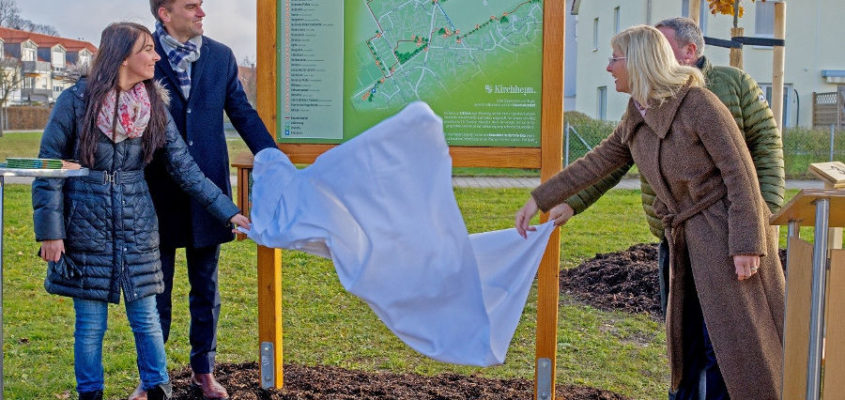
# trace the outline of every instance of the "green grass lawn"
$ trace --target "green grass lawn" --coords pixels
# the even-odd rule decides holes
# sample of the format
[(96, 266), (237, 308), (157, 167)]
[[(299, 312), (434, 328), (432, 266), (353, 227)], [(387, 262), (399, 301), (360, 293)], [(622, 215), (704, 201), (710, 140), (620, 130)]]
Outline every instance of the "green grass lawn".
[[(533, 378), (536, 293), (532, 292), (505, 364), (489, 368), (459, 367), (436, 362), (416, 354), (390, 333), (364, 303), (342, 289), (330, 262), (296, 252), (284, 252), (283, 276), (284, 354), (286, 363), (338, 366), (371, 371), (414, 372), (424, 374), (451, 372), (496, 377)], [(46, 265), (34, 256), (37, 246), (33, 239), (29, 187), (24, 185), (8, 185), (6, 193), (5, 257), (4, 284), (5, 395), (10, 399), (63, 398), (74, 391), (72, 346), (73, 315), (71, 299), (48, 295), (42, 288)], [(559, 347), (557, 377), (559, 383), (594, 386), (639, 398), (658, 398), (664, 394), (668, 376), (663, 325), (647, 316), (598, 311), (562, 296), (558, 333)], [(220, 279), (224, 306), (220, 318), (218, 363), (241, 362), (257, 360), (257, 330), (255, 246), (251, 241), (225, 244), (221, 256)], [(567, 268), (597, 253), (624, 249), (632, 244), (653, 241), (644, 224), (637, 191), (613, 191), (583, 215), (575, 218), (563, 230), (561, 261)], [(525, 190), (457, 189), (456, 194), (471, 233), (511, 227), (513, 214), (529, 193)], [(107, 398), (125, 397), (137, 383), (133, 341), (122, 305), (110, 307), (109, 330), (105, 339)], [(171, 369), (188, 365), (188, 335), (187, 289), (184, 268), (177, 267), (173, 329), (167, 351)]]
[(9, 157), (35, 157), (37, 156), (41, 138), (41, 131), (36, 132), (5, 132), (0, 139), (0, 163), (4, 162)]

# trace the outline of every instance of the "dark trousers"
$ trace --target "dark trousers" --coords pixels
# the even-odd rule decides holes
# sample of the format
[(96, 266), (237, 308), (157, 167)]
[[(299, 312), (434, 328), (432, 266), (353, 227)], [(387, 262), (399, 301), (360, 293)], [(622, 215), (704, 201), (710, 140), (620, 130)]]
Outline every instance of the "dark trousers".
[[(728, 392), (721, 374), (706, 324), (704, 320), (692, 277), (690, 276), (689, 287), (692, 293), (685, 293), (683, 332), (684, 342), (684, 362), (685, 366), (679, 388), (676, 393), (669, 393), (669, 400), (730, 400)], [(669, 288), (669, 251), (667, 241), (664, 239), (659, 246), (658, 259), (661, 305), (665, 315), (668, 300)]]
[[(190, 361), (192, 370), (196, 373), (212, 373), (215, 361), (217, 328), (221, 303), (218, 287), (218, 262), (220, 245), (198, 248), (186, 247), (187, 270), (190, 288), (188, 301), (191, 319), (190, 323), (189, 338), (191, 346)], [(162, 268), (165, 286), (164, 292), (156, 297), (164, 341), (168, 341), (172, 318), (172, 294), (175, 265), (175, 248), (162, 247), (160, 251)]]

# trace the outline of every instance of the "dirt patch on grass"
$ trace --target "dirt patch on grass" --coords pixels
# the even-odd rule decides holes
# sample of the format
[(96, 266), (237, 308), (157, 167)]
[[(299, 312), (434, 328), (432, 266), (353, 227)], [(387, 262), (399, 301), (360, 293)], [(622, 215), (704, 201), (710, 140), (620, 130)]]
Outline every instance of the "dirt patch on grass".
[[(455, 374), (443, 374), (430, 377), (413, 374), (371, 373), (324, 366), (309, 367), (296, 365), (284, 365), (284, 390), (261, 389), (258, 382), (259, 372), (257, 363), (239, 364), (217, 364), (215, 377), (229, 390), (231, 400), (319, 400), (420, 399), (433, 400), (458, 399), (525, 400), (533, 397), (533, 381), (526, 379), (493, 379)], [(571, 400), (625, 400), (629, 398), (618, 394), (593, 388), (570, 386), (557, 386), (556, 397)], [(190, 370), (186, 368), (172, 373), (171, 379), (174, 387), (173, 400), (202, 400), (199, 391), (190, 389)]]
[[(637, 244), (624, 251), (600, 254), (576, 267), (560, 273), (560, 290), (572, 296), (578, 301), (603, 310), (619, 310), (632, 313), (647, 313), (656, 318), (662, 318), (660, 302), (657, 261), (658, 257), (658, 244)], [(779, 255), (782, 265), (785, 265), (785, 250), (781, 249)]]
[(648, 313), (656, 317), (661, 316), (657, 262), (657, 244), (637, 244), (624, 251), (603, 254), (599, 254), (575, 268), (560, 272), (560, 289), (579, 301), (603, 310), (620, 310), (632, 313)]

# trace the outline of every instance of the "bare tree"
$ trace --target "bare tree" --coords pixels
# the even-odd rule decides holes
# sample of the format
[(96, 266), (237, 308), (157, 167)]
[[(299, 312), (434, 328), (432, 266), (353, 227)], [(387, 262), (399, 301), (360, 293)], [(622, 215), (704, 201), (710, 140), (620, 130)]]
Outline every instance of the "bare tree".
[(0, 0), (0, 26), (10, 27), (12, 22), (20, 18), (20, 10), (17, 5), (16, 0)]
[(52, 36), (58, 36), (58, 32), (55, 27), (45, 24), (38, 24), (22, 16), (16, 0), (0, 0), (0, 25), (9, 28), (44, 34)]
[(0, 60), (0, 137), (3, 137), (3, 130), (6, 123), (6, 106), (11, 93), (19, 88), (24, 77), (21, 71), (22, 63), (16, 58), (7, 57)]
[(239, 78), (241, 79), (242, 85), (249, 101), (254, 106), (256, 105), (257, 93), (257, 86), (256, 65), (254, 60), (249, 57), (244, 57), (239, 67), (245, 67), (245, 71), (243, 68), (239, 68)]

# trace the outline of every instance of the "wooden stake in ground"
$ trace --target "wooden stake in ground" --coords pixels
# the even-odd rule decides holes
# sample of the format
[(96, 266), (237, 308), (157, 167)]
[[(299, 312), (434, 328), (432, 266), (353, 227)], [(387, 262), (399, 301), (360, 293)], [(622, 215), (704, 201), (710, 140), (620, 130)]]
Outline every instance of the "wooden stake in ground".
[(701, 1), (702, 0), (689, 0), (689, 16), (696, 24), (700, 26)]
[[(777, 126), (782, 131), (783, 104), (784, 90), (783, 86), (784, 80), (785, 48), (782, 45), (773, 47), (773, 62), (772, 93), (771, 106)], [(774, 25), (774, 39), (785, 39), (785, 2), (776, 2), (774, 5), (775, 10)]]
[[(739, 48), (730, 48), (730, 65), (734, 67), (739, 69), (743, 69), (743, 50), (740, 46)], [(740, 37), (744, 35), (744, 28), (740, 27), (732, 27), (731, 30), (731, 37)]]

